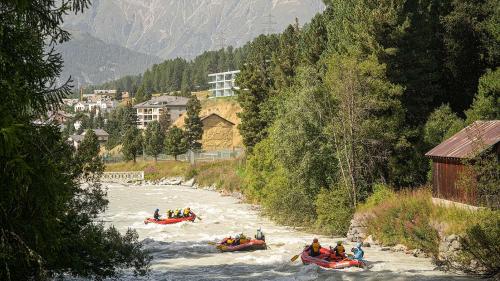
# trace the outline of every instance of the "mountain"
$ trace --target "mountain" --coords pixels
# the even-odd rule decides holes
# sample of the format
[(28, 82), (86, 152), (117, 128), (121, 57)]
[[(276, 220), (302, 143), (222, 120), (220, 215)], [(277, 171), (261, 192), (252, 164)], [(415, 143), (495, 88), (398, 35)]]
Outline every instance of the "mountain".
[(181, 57), (192, 58), (206, 50), (219, 49), (227, 45), (240, 46), (263, 33), (281, 32), (287, 25), (293, 23), (297, 17), (301, 25), (307, 22), (318, 12), (323, 10), (324, 6), (321, 0), (94, 0), (91, 7), (82, 14), (74, 15), (68, 15), (65, 19), (65, 27), (87, 33), (107, 43), (121, 46), (142, 53), (149, 54), (165, 58)]
[(107, 43), (86, 33), (69, 30), (73, 39), (60, 45), (56, 49), (62, 54), (64, 61), (64, 66), (63, 71), (60, 77), (60, 82), (65, 82), (70, 75), (73, 79), (73, 83), (77, 88), (83, 85), (92, 84), (100, 84), (110, 80), (114, 80), (127, 75), (143, 73), (150, 65), (163, 61), (159, 57), (141, 53), (116, 45)]

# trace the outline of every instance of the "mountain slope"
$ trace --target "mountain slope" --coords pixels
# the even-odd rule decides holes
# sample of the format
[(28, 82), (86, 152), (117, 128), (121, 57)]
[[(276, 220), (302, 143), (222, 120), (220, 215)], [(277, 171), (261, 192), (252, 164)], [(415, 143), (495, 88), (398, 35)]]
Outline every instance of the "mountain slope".
[(67, 15), (65, 27), (88, 33), (104, 42), (122, 46), (143, 53), (152, 54), (163, 58), (184, 57), (191, 58), (206, 50), (215, 49), (230, 45), (239, 46), (263, 33), (274, 32), (280, 32), (297, 17), (302, 25), (325, 7), (320, 0), (166, 0), (95, 0), (90, 8), (82, 15)]
[(57, 47), (57, 50), (62, 53), (64, 61), (64, 67), (60, 79), (63, 83), (70, 75), (73, 79), (73, 85), (77, 87), (88, 84), (100, 84), (104, 82), (120, 78), (126, 75), (143, 73), (149, 67), (153, 64), (161, 62), (160, 58), (155, 56), (139, 53), (117, 45), (109, 44), (86, 33), (82, 33), (70, 30), (73, 39)]

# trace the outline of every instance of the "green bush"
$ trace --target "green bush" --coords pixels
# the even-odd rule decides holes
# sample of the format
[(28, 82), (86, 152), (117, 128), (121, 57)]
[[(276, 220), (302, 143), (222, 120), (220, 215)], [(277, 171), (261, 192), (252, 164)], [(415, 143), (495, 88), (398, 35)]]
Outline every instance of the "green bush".
[(344, 236), (347, 232), (354, 213), (354, 209), (350, 200), (349, 193), (346, 188), (336, 186), (331, 189), (322, 189), (318, 195), (316, 201), (316, 212), (317, 214), (316, 225), (319, 230), (331, 234)]
[(373, 215), (368, 222), (368, 227), (369, 233), (375, 235), (383, 244), (391, 246), (398, 244), (402, 244), (411, 249), (421, 249), (428, 253), (435, 255), (437, 254), (439, 243), (439, 236), (437, 230), (431, 226), (431, 215), (434, 207), (431, 201), (431, 195), (430, 191), (425, 189), (411, 192), (407, 191), (399, 193), (397, 195), (385, 200), (370, 210)]
[(360, 205), (358, 208), (360, 210), (367, 210), (372, 208), (378, 205), (384, 201), (393, 198), (395, 195), (394, 191), (387, 185), (383, 184), (375, 184), (373, 187), (373, 194), (367, 199), (365, 203)]
[(466, 257), (465, 261), (470, 261), (470, 259), (476, 259), (481, 265), (485, 267), (488, 273), (492, 274), (500, 272), (500, 213), (498, 211), (490, 213), (493, 215), (481, 221), (474, 221), (477, 222), (465, 230), (465, 234), (461, 236), (463, 246), (462, 251)]

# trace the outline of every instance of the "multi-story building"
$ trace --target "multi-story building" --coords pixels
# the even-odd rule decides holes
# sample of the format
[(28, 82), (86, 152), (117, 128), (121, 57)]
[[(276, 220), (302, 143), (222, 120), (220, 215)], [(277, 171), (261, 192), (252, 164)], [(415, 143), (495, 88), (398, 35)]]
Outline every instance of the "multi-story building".
[(140, 129), (144, 129), (149, 122), (155, 121), (159, 121), (160, 115), (167, 111), (170, 116), (171, 122), (175, 122), (186, 110), (186, 106), (189, 98), (184, 97), (165, 95), (161, 95), (163, 96), (155, 97), (148, 101), (136, 105), (133, 107), (137, 109), (138, 127)]
[(233, 70), (235, 71), (230, 71), (218, 73), (209, 74), (209, 80), (210, 90), (212, 94), (212, 97), (225, 97), (234, 95), (234, 89), (238, 90), (239, 88), (235, 83), (236, 76), (241, 70)]

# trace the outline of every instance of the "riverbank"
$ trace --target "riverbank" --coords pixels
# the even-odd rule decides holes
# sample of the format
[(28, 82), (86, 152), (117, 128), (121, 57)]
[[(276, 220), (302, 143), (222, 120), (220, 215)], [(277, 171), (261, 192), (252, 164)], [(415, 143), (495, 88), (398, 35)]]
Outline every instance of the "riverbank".
[[(314, 265), (305, 266), (299, 261), (291, 263), (289, 258), (301, 252), (304, 245), (309, 244), (314, 237), (318, 237), (323, 246), (333, 245), (338, 241), (346, 238), (313, 234), (277, 224), (265, 217), (260, 216), (255, 207), (230, 196), (222, 196), (217, 192), (183, 186), (159, 185), (149, 185), (139, 186), (115, 184), (108, 184), (109, 207), (101, 218), (108, 223), (114, 225), (120, 231), (125, 231), (130, 227), (136, 229), (143, 244), (153, 257), (150, 275), (146, 278), (137, 278), (130, 274), (121, 275), (119, 280), (238, 280), (279, 280), (283, 281), (302, 280), (375, 280), (433, 280), (472, 280), (467, 275), (437, 271), (429, 258), (417, 258), (401, 253), (389, 253), (376, 246), (365, 248), (365, 255), (369, 263), (370, 268), (366, 270), (355, 268), (346, 269), (338, 271), (322, 269)], [(264, 251), (225, 253), (220, 253), (208, 242), (215, 242), (229, 235), (234, 235), (243, 232), (252, 237), (257, 228), (261, 228), (265, 233), (269, 249)], [(189, 222), (166, 226), (143, 223), (144, 218), (150, 216), (155, 208), (160, 208), (162, 215), (165, 209), (190, 206), (202, 219), (193, 223)], [(348, 251), (355, 243), (345, 241)]]
[(441, 270), (458, 270), (477, 274), (498, 275), (500, 267), (500, 260), (497, 255), (500, 242), (500, 212), (487, 209), (466, 208), (433, 203), (431, 189), (424, 188), (408, 191), (394, 192), (386, 186), (380, 185), (375, 188), (375, 192), (366, 202), (358, 206), (348, 233), (348, 239), (352, 241), (367, 241), (378, 244), (390, 251), (402, 252), (416, 256), (431, 257)]
[[(464, 270), (477, 273), (492, 272), (488, 268), (495, 268), (498, 264), (488, 256), (488, 246), (483, 243), (500, 244), (497, 233), (486, 232), (487, 239), (482, 243), (473, 236), (472, 222), (476, 222), (485, 227), (495, 225), (487, 220), (493, 218), (498, 220), (498, 212), (483, 211), (473, 212), (461, 209), (433, 205), (431, 195), (428, 190), (394, 193), (389, 187), (375, 188), (375, 193), (363, 204), (358, 207), (354, 215), (354, 219), (346, 217), (350, 222), (348, 241), (364, 241), (368, 244), (378, 244), (382, 249), (398, 252), (417, 257), (430, 257), (441, 270)], [(224, 161), (198, 163), (193, 167), (183, 162), (167, 161), (130, 164), (115, 164), (111, 167), (107, 166), (107, 170), (126, 169), (132, 170), (142, 168), (145, 172), (145, 185), (183, 185), (189, 187), (204, 187), (210, 190), (216, 190), (225, 195), (231, 195), (245, 202), (243, 185), (244, 171), (241, 160), (228, 160)], [(304, 227), (307, 231), (326, 234), (322, 229), (307, 224), (295, 226)], [(479, 250), (474, 252), (464, 251), (464, 237), (469, 237), (468, 243)]]

